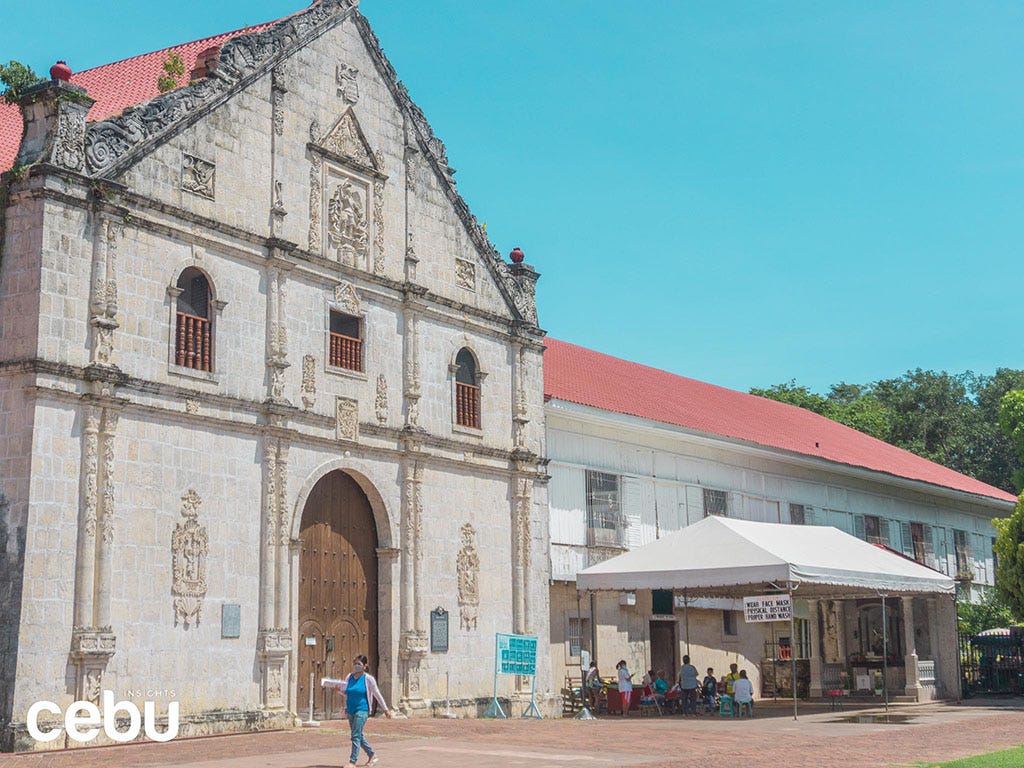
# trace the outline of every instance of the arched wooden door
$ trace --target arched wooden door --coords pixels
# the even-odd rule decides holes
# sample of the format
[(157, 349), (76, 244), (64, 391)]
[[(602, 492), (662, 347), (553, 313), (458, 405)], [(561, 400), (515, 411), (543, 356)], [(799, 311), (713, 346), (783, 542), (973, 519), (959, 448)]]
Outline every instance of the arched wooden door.
[(350, 671), (354, 656), (362, 652), (368, 657), (372, 671), (377, 674), (377, 535), (370, 504), (364, 492), (350, 476), (341, 471), (333, 471), (319, 480), (306, 501), (300, 526), (297, 705), (299, 714), (308, 717), (310, 674), (313, 674), (314, 718), (326, 718), (337, 711), (338, 697), (332, 692), (325, 692), (320, 683), (321, 677), (342, 677)]

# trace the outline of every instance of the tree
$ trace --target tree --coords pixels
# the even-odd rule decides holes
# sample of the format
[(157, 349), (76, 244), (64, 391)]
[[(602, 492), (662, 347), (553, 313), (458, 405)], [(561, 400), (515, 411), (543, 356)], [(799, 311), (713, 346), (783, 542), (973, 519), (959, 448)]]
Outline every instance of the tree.
[(751, 394), (785, 403), (806, 409), (823, 415), (827, 404), (826, 398), (819, 394), (813, 392), (804, 386), (798, 386), (795, 380), (791, 380), (787, 383), (777, 384), (766, 389), (756, 388), (750, 389)]
[(1009, 608), (1015, 617), (1024, 617), (1024, 494), (1022, 494), (1013, 512), (1009, 517), (994, 519), (993, 524), (997, 531), (997, 537), (993, 548), (997, 558), (997, 564), (995, 576), (995, 584), (999, 597)]
[(998, 423), (1003, 432), (1009, 439), (1015, 451), (1017, 461), (1012, 474), (1012, 478), (1017, 489), (1024, 488), (1024, 468), (1020, 467), (1024, 459), (1024, 389), (1014, 389), (1004, 393), (998, 402)]
[(16, 103), (27, 89), (43, 81), (31, 68), (15, 60), (10, 60), (7, 65), (0, 64), (0, 81), (5, 87), (2, 97), (6, 103)]
[(158, 77), (157, 84), (160, 93), (166, 93), (182, 85), (185, 72), (185, 68), (184, 63), (180, 55), (176, 52), (171, 52), (162, 65), (164, 73)]
[(963, 633), (969, 635), (976, 635), (983, 631), (999, 627), (1006, 627), (1014, 624), (1014, 617), (1010, 609), (1003, 601), (996, 590), (986, 589), (980, 602), (959, 601), (957, 605), (958, 617), (958, 629)]

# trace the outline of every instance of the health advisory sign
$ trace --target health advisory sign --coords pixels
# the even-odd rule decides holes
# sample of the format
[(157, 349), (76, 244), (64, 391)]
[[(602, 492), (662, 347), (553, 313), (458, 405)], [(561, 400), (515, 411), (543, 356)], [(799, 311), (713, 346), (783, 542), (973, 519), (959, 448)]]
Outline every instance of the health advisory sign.
[(789, 621), (792, 615), (792, 602), (789, 594), (773, 595), (744, 597), (745, 621), (749, 623), (764, 622)]
[(483, 717), (506, 718), (506, 715), (498, 699), (498, 675), (509, 675), (528, 676), (532, 678), (530, 703), (520, 717), (541, 719), (535, 700), (537, 656), (538, 637), (534, 636), (496, 633), (494, 679), (494, 691), (492, 700)]
[(498, 672), (502, 674), (532, 676), (536, 674), (536, 662), (538, 638), (534, 636), (525, 636), (497, 633), (496, 638), (496, 657), (498, 664)]

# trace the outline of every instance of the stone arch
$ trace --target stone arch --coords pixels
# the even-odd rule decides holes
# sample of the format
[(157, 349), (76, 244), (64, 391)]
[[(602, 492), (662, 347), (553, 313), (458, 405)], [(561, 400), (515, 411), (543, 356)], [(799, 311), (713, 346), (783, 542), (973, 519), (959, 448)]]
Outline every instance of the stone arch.
[(369, 501), (377, 531), (378, 544), (381, 549), (390, 549), (396, 547), (397, 531), (382, 495), (379, 491), (375, 482), (370, 479), (371, 471), (364, 461), (350, 458), (337, 458), (323, 463), (310, 473), (298, 493), (293, 507), (289, 529), (292, 541), (298, 539), (301, 526), (303, 512), (310, 494), (318, 481), (333, 471), (341, 471), (353, 479), (364, 493)]

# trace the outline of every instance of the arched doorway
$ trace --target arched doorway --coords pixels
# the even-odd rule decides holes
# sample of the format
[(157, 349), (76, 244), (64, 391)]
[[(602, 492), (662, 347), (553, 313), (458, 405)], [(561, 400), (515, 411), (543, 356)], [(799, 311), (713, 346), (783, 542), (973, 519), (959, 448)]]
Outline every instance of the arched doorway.
[(355, 480), (343, 471), (335, 470), (320, 479), (310, 493), (304, 506), (300, 526), (298, 628), (297, 710), (304, 714), (308, 713), (311, 672), (313, 676), (314, 718), (327, 718), (329, 708), (336, 711), (338, 700), (334, 691), (324, 691), (319, 682), (322, 677), (342, 677), (349, 672), (355, 654), (365, 653), (374, 672), (378, 666), (378, 601), (377, 534), (370, 502)]

